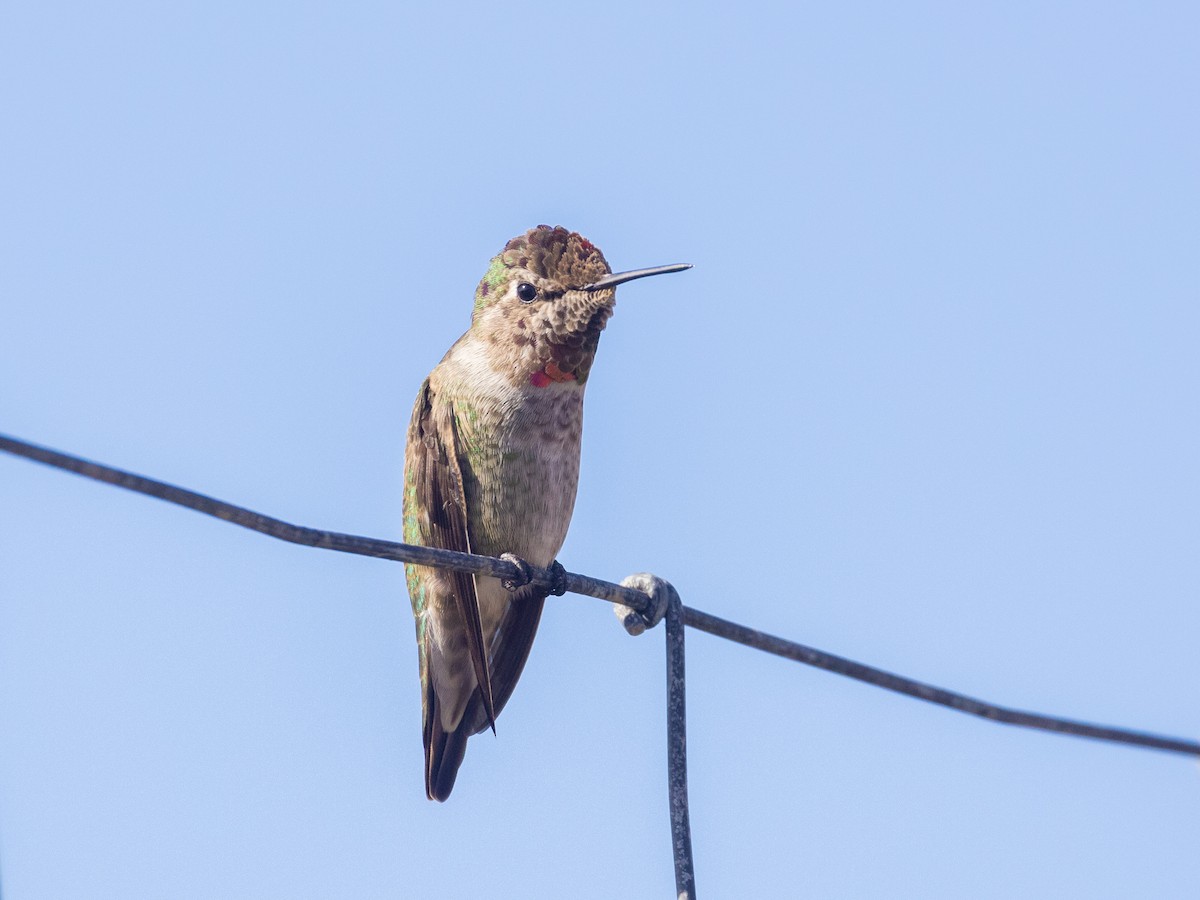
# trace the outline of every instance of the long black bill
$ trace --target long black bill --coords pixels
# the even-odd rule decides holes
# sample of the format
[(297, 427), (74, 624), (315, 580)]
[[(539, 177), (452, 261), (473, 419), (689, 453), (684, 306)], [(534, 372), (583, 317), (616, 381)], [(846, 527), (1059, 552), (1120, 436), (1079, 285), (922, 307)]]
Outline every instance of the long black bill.
[(583, 286), (582, 290), (592, 292), (606, 288), (610, 288), (623, 283), (637, 279), (650, 276), (684, 271), (693, 267), (691, 264), (673, 264), (668, 265), (627, 271), (608, 275), (596, 282)]

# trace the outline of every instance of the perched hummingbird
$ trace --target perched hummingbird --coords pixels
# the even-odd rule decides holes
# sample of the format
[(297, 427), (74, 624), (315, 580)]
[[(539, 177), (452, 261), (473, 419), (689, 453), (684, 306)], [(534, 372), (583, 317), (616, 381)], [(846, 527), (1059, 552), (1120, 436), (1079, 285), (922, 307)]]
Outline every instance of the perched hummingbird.
[[(492, 261), (476, 291), (471, 327), (449, 350), (418, 391), (407, 438), (403, 516), (405, 542), (493, 556), (508, 554), (539, 568), (551, 566), (564, 541), (574, 505), (579, 470), (583, 394), (601, 333), (614, 308), (616, 285), (633, 279), (690, 268), (676, 265), (613, 274), (600, 250), (579, 234), (542, 225), (511, 240)], [(546, 593), (530, 584), (506, 586), (497, 579), (408, 564), (405, 573), (415, 618), (422, 692), (426, 792), (429, 798), (444, 801), (450, 794), (470, 736), (491, 727), (511, 695), (527, 659), (538, 625)]]

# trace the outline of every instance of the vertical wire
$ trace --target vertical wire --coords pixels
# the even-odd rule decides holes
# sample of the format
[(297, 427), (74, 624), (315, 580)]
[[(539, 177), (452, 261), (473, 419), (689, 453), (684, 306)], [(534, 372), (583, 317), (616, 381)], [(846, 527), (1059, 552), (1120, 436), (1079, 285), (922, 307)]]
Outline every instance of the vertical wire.
[(687, 781), (685, 660), (685, 629), (682, 604), (677, 591), (670, 587), (666, 620), (667, 710), (668, 726), (669, 802), (677, 900), (695, 900), (695, 881), (690, 828)]

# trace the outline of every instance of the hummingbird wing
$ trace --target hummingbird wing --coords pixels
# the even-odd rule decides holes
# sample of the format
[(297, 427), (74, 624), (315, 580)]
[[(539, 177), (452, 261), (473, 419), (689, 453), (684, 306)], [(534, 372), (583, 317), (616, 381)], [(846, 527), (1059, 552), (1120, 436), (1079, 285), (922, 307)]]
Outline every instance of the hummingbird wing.
[[(427, 378), (418, 394), (409, 431), (409, 453), (407, 478), (416, 494), (410, 499), (417, 511), (417, 534), (423, 545), (465, 552), (472, 552), (460, 456), (458, 433), (452, 404), (436, 397)], [(449, 582), (454, 604), (466, 632), (467, 646), (476, 678), (487, 723), (494, 728), (495, 713), (487, 653), (484, 641), (475, 580), (473, 574), (443, 570), (439, 573)], [(429, 717), (436, 718), (432, 709), (426, 708), (427, 730)]]
[[(501, 712), (511, 696), (528, 658), (536, 634), (547, 595), (547, 591), (527, 584), (511, 594), (510, 604), (503, 618), (492, 646), (491, 669), (496, 715)], [(482, 722), (477, 728), (482, 731)]]

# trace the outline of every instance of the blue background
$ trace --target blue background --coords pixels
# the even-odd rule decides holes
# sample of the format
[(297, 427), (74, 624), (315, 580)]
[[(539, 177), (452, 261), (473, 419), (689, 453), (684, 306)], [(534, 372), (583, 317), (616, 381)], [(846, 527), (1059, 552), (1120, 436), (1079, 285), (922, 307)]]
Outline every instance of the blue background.
[[(589, 385), (581, 489), (564, 564), (610, 580), (651, 569), (700, 609), (1000, 703), (1187, 736), (1199, 734), (1200, 436), (1196, 250), (1200, 243), (1200, 20), (1192, 4), (697, 4), (205, 4), (6, 4), (0, 15), (0, 430), (219, 496), (304, 525), (398, 538), (404, 432), (417, 385), (467, 324), (474, 285), (505, 240), (538, 223), (564, 224), (594, 239), (617, 269), (686, 260), (695, 270), (623, 287)], [(435, 805), (423, 798), (416, 654), (400, 566), (285, 545), (182, 510), (6, 457), (0, 460), (0, 868), (5, 898), (673, 897), (667, 817), (662, 632), (628, 638), (604, 603), (572, 596), (550, 603), (532, 660), (495, 737), (474, 738), (452, 800)], [(1200, 771), (1186, 758), (1007, 729), (895, 696), (692, 632), (688, 647), (692, 811), (699, 891), (704, 897), (1174, 897), (1200, 894)]]

